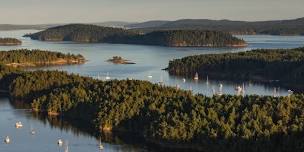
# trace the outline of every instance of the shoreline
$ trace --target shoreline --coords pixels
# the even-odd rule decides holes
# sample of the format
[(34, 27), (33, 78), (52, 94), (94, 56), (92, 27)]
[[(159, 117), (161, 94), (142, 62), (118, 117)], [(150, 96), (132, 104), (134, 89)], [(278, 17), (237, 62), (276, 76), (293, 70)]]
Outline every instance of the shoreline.
[(9, 63), (5, 64), (6, 66), (13, 67), (31, 67), (48, 66), (65, 65), (72, 65), (79, 64), (83, 64), (87, 61), (84, 59), (76, 59), (72, 60), (68, 59), (63, 59), (61, 58), (56, 61), (40, 62), (30, 62), (14, 63)]
[(250, 44), (247, 43), (241, 44), (234, 44), (216, 45), (207, 45), (209, 44), (203, 45), (169, 45), (171, 44), (163, 45), (150, 44), (136, 43), (119, 43), (99, 42), (82, 41), (64, 40), (57, 40), (47, 39), (49, 40), (34, 39), (30, 38), (33, 40), (44, 42), (73, 42), (83, 44), (117, 44), (134, 45), (152, 46), (164, 47), (173, 48), (188, 48), (186, 47), (192, 48), (190, 47), (205, 48), (203, 47), (208, 48), (241, 48), (246, 47)]
[[(207, 75), (209, 79), (210, 80), (218, 80), (230, 82), (240, 82), (238, 83), (245, 82), (251, 82), (257, 84), (269, 85), (270, 86), (278, 84), (283, 88), (287, 90), (290, 89), (297, 93), (297, 92), (301, 92), (304, 91), (304, 87), (298, 84), (290, 83), (281, 80), (267, 79), (260, 76), (253, 76), (249, 78), (243, 78), (245, 79), (237, 78), (230, 78), (224, 77), (220, 74), (215, 75), (213, 74), (206, 74), (199, 76), (199, 80), (206, 80)], [(186, 78), (193, 79), (193, 77), (189, 76), (181, 75), (171, 74), (168, 72), (170, 76), (172, 76), (182, 78)], [(168, 68), (165, 68), (161, 70), (168, 71)]]
[(22, 43), (0, 43), (0, 46), (17, 46), (22, 45)]

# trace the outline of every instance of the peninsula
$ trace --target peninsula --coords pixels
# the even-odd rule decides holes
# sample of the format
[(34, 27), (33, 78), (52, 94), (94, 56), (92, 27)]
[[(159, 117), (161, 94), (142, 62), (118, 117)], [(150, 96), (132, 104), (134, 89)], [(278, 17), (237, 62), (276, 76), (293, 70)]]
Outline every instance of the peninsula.
[(233, 151), (240, 152), (244, 151), (261, 152), (267, 152), (271, 150), (282, 152), (286, 146), (292, 151), (297, 151), (302, 145), (304, 122), (303, 118), (304, 108), (303, 102), (304, 98), (302, 94), (295, 94), (284, 97), (258, 96), (257, 95), (245, 96), (227, 95), (208, 97), (198, 94), (194, 95), (191, 91), (178, 90), (172, 87), (162, 86), (145, 81), (135, 80), (122, 80), (102, 81), (58, 71), (27, 71), (11, 72), (9, 68), (3, 68), (0, 74), (0, 88), (7, 91), (12, 103), (22, 103), (42, 114), (55, 115), (60, 115), (68, 121), (73, 121), (76, 126), (87, 125), (88, 128), (93, 128), (97, 132), (127, 132), (141, 136), (143, 140), (157, 146), (187, 151), (203, 151), (207, 150), (211, 152), (223, 151), (228, 152)]
[(206, 76), (216, 79), (236, 80), (239, 81), (248, 80), (260, 82), (269, 82), (275, 80), (287, 85), (289, 87), (300, 90), (304, 90), (304, 86), (299, 84), (304, 84), (303, 78), (304, 64), (304, 48), (298, 48), (294, 49), (262, 49), (244, 52), (234, 53), (215, 54), (199, 55), (190, 56), (170, 61), (168, 68), (169, 74), (174, 75), (188, 77), (193, 77), (197, 73), (202, 78), (206, 78)]

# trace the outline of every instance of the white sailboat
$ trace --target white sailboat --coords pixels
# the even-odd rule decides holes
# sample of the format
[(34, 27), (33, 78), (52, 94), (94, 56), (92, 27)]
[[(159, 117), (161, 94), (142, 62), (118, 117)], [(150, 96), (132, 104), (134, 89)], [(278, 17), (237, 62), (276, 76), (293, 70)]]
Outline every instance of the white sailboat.
[(242, 94), (244, 97), (245, 93), (245, 84), (243, 82), (242, 90)]
[(35, 129), (31, 128), (33, 127), (31, 125), (30, 130), (31, 135), (35, 135), (36, 133)]
[(110, 74), (108, 72), (107, 75), (105, 78), (106, 80), (110, 80), (112, 78), (108, 75)]
[(245, 91), (245, 87), (244, 82), (242, 86), (239, 86), (235, 87), (236, 94), (239, 95), (243, 95), (244, 97)]
[(103, 150), (104, 148), (104, 147), (101, 142), (101, 140), (99, 140), (99, 150)]
[(242, 87), (240, 86), (236, 86), (235, 89), (237, 95), (241, 95), (242, 89)]
[(35, 135), (36, 133), (36, 131), (35, 130), (31, 130), (31, 135)]
[(216, 95), (216, 92), (214, 87), (212, 87), (212, 94), (215, 95)]
[(199, 80), (199, 76), (197, 72), (196, 73), (194, 77), (194, 80)]
[(278, 92), (277, 88), (274, 87), (273, 93), (273, 97), (278, 97)]
[(65, 142), (65, 147), (64, 152), (69, 152), (68, 141)]
[(5, 143), (8, 144), (10, 143), (10, 139), (9, 136), (6, 136), (6, 138), (4, 140)]
[(176, 84), (176, 89), (179, 90), (180, 89), (180, 85), (178, 84)]
[(223, 96), (223, 92), (222, 88), (223, 90), (223, 85), (221, 84), (219, 84), (219, 92), (218, 90), (217, 95), (221, 96), (222, 94)]

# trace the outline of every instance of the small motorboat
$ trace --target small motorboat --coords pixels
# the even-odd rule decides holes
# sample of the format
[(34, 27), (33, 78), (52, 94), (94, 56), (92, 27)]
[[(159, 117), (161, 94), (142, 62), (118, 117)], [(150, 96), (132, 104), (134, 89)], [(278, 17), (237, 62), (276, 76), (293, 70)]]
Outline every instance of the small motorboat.
[(104, 147), (101, 143), (99, 146), (100, 151), (101, 150), (105, 149), (104, 148)]
[(21, 122), (19, 121), (20, 122), (16, 122), (15, 125), (16, 128), (22, 128), (23, 126)]

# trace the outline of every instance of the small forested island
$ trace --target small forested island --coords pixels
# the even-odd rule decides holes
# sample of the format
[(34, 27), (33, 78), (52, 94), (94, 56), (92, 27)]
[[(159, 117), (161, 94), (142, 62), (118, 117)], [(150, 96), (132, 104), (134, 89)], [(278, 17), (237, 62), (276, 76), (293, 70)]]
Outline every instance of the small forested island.
[(93, 127), (96, 132), (129, 132), (140, 136), (147, 142), (157, 146), (187, 151), (230, 152), (241, 152), (245, 151), (256, 152), (268, 152), (272, 151), (281, 152), (289, 151), (298, 152), (303, 151), (304, 111), (304, 94), (295, 94), (283, 97), (259, 96), (255, 95), (247, 96), (237, 96), (227, 95), (208, 97), (201, 95), (195, 95), (190, 91), (186, 91), (138, 80), (122, 80), (102, 81), (58, 71), (15, 71), (2, 65), (1, 69), (0, 85), (1, 89), (6, 90), (13, 104), (22, 103), (39, 113), (54, 116), (59, 115), (67, 120), (76, 122), (80, 125), (87, 124), (88, 128)]
[(85, 62), (85, 58), (81, 55), (80, 54), (76, 55), (70, 54), (64, 54), (59, 52), (55, 52), (47, 51), (36, 49), (31, 50), (25, 49), (18, 49), (20, 50), (0, 51), (0, 64), (3, 64), (8, 66), (19, 67), (33, 67), (37, 66), (54, 65), (76, 64), (81, 64)]
[(206, 78), (207, 75), (210, 78), (232, 80), (240, 80), (238, 81), (248, 80), (260, 82), (278, 81), (281, 83), (298, 90), (304, 90), (304, 48), (298, 48), (294, 49), (263, 49), (244, 52), (236, 53), (213, 54), (203, 55), (197, 55), (193, 56), (185, 57), (181, 59), (177, 59), (170, 61), (167, 69), (171, 75), (175, 75), (189, 77), (193, 77), (197, 73), (202, 78)]
[(107, 60), (109, 62), (116, 64), (137, 64), (133, 62), (132, 62), (129, 60), (123, 58), (119, 56), (113, 56), (112, 58)]
[(23, 42), (15, 38), (0, 38), (0, 46), (8, 46), (17, 45), (21, 45), (22, 43)]
[(143, 34), (128, 30), (117, 28), (104, 27), (92, 25), (76, 24), (72, 24), (68, 25), (60, 26), (48, 29), (37, 33), (24, 35), (34, 40), (49, 41), (72, 41), (77, 42), (100, 43), (109, 43), (132, 44), (153, 45), (173, 47), (241, 47), (246, 46), (246, 42), (243, 40), (237, 38), (228, 33), (215, 31), (191, 30), (180, 30), (158, 31)]

